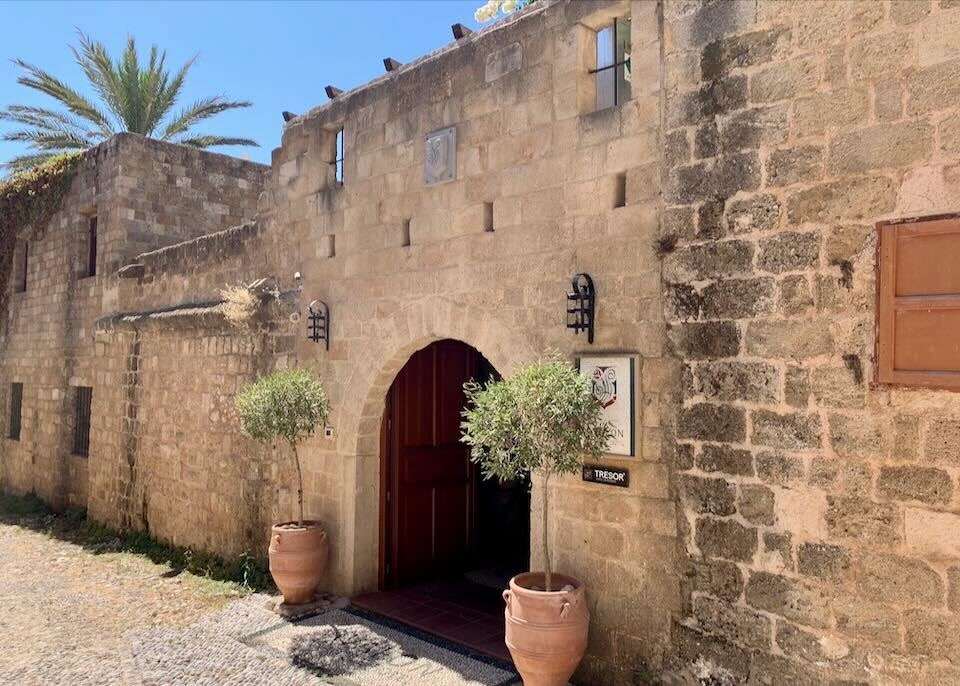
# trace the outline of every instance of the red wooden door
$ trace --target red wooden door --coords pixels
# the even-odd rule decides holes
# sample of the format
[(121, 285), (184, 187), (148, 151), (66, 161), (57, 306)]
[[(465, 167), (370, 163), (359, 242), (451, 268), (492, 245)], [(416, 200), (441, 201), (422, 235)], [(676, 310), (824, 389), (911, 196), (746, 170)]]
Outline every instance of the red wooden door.
[(395, 587), (417, 582), (461, 570), (472, 544), (473, 492), (473, 472), (468, 449), (460, 441), (460, 413), (464, 404), (463, 383), (477, 375), (479, 353), (458, 341), (439, 341), (415, 353), (398, 375), (388, 394), (388, 422), (389, 462), (387, 505), (387, 567), (384, 575), (387, 587)]

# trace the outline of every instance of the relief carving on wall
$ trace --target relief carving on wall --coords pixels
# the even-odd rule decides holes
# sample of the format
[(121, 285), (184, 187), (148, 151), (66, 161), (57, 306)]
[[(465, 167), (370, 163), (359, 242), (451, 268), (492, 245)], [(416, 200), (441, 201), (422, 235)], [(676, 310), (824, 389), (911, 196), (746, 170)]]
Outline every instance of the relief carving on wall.
[(425, 145), (424, 180), (426, 186), (453, 180), (456, 175), (456, 127), (451, 127), (430, 133), (426, 136)]

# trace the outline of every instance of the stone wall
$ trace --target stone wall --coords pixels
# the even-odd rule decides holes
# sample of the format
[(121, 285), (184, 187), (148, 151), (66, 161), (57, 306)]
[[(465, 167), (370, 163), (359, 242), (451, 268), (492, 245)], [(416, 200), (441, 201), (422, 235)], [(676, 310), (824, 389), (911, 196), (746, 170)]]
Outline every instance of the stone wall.
[[(94, 345), (95, 322), (104, 314), (116, 312), (121, 306), (121, 281), (115, 271), (144, 248), (156, 248), (182, 238), (217, 230), (252, 216), (268, 169), (264, 166), (196, 150), (163, 144), (130, 134), (121, 134), (88, 152), (82, 160), (70, 190), (48, 226), (22, 233), (20, 248), (29, 241), (26, 291), (12, 294), (0, 330), (3, 430), (0, 482), (5, 490), (36, 493), (57, 506), (87, 506), (89, 491), (117, 486), (97, 483), (90, 478), (89, 462), (96, 462), (99, 450), (97, 428), (113, 420), (105, 411), (116, 388), (105, 380), (121, 367), (105, 366)], [(91, 459), (72, 455), (75, 386), (93, 387)], [(23, 382), (22, 429), (20, 441), (8, 439), (10, 385), (14, 382)], [(98, 217), (97, 276), (87, 277), (89, 218)], [(216, 200), (217, 208), (206, 211), (204, 204)]]
[(676, 410), (676, 471), (686, 553), (684, 603), (673, 633), (676, 665), (704, 654), (750, 683), (958, 683), (960, 543), (957, 491), (960, 402), (954, 393), (874, 387), (875, 221), (957, 210), (960, 94), (960, 9), (955, 2), (669, 2), (665, 4), (665, 209), (662, 233), (680, 238), (663, 269), (670, 340), (683, 364), (683, 404)]

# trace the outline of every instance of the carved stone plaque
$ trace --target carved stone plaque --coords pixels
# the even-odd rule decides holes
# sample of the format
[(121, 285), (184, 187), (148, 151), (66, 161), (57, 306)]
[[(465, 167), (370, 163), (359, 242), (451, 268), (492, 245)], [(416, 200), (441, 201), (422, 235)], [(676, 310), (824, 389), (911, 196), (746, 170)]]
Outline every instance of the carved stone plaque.
[(456, 175), (456, 127), (451, 127), (430, 133), (426, 136), (425, 147), (424, 179), (426, 186), (441, 183), (453, 180)]

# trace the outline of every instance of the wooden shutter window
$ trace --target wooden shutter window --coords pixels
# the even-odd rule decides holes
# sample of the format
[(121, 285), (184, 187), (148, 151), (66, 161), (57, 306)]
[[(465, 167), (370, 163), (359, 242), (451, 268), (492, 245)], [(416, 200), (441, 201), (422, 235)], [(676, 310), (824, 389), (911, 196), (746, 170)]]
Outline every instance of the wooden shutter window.
[(923, 219), (900, 223), (878, 223), (877, 381), (881, 383), (960, 390), (960, 216)]

